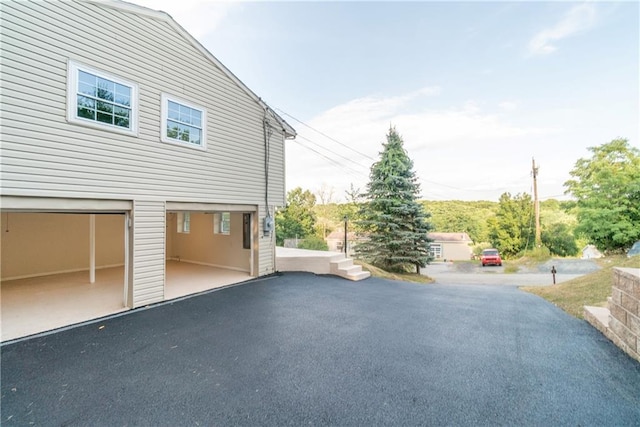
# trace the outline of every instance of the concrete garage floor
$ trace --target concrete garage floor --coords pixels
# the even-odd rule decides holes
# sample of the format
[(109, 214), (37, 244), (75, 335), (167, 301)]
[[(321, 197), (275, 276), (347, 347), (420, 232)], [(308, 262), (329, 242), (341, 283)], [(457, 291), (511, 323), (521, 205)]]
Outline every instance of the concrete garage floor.
[(511, 286), (425, 285), (370, 278), (359, 282), (305, 273), (287, 273), (141, 310), (135, 310), (112, 319), (1, 346), (1, 425), (52, 425), (93, 426), (134, 425), (167, 426), (190, 425), (253, 426), (313, 425), (358, 426), (477, 425), (534, 426), (579, 425), (583, 426), (640, 425), (640, 366), (596, 330), (542, 299)]
[[(60, 274), (7, 281), (3, 281), (0, 286), (0, 321), (1, 341), (7, 341), (129, 310), (124, 305), (123, 267), (96, 270), (96, 283), (89, 284), (89, 275), (87, 271)], [(251, 279), (248, 273), (225, 269), (168, 260), (166, 267), (165, 299), (169, 300)]]

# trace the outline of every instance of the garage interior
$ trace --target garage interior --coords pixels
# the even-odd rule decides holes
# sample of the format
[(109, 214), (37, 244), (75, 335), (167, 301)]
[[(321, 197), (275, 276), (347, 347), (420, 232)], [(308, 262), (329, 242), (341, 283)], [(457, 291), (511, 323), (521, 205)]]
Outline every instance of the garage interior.
[[(3, 342), (129, 310), (125, 301), (126, 286), (125, 261), (127, 246), (125, 240), (127, 215), (123, 212), (98, 213), (20, 212), (9, 211), (0, 214), (1, 234), (0, 331)], [(256, 255), (254, 249), (254, 222), (252, 213), (232, 212), (224, 216), (220, 213), (189, 212), (186, 233), (184, 226), (185, 212), (174, 211), (166, 214), (164, 299), (168, 300), (244, 281), (250, 279)], [(226, 229), (220, 230), (219, 225), (224, 218)]]

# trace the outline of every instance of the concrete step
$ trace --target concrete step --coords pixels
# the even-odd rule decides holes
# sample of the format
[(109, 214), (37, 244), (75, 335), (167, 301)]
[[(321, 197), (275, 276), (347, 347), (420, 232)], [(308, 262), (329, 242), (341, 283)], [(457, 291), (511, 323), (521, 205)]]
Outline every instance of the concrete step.
[(337, 274), (339, 270), (348, 268), (352, 266), (353, 266), (353, 259), (344, 258), (337, 261), (331, 261), (331, 271), (333, 274)]
[(584, 319), (594, 327), (604, 334), (605, 334), (609, 326), (610, 316), (610, 311), (608, 308), (602, 307), (584, 306), (584, 311), (583, 313)]
[(348, 258), (345, 258), (337, 260), (332, 260), (330, 264), (330, 270), (332, 274), (345, 278), (349, 280), (356, 281), (362, 280), (370, 277), (370, 273), (363, 271), (361, 266), (353, 264), (353, 260)]
[(353, 265), (348, 267), (344, 268), (338, 270), (337, 275), (345, 278), (349, 280), (356, 281), (362, 280), (370, 277), (370, 273), (362, 270), (362, 267), (358, 265)]
[(360, 271), (360, 272), (353, 274), (348, 275), (347, 278), (350, 280), (354, 281), (358, 281), (366, 279), (370, 277), (370, 272), (366, 271)]
[(361, 271), (362, 271), (362, 267), (358, 265), (352, 265), (350, 266), (338, 269), (338, 272), (344, 274), (350, 275), (351, 274), (355, 274)]

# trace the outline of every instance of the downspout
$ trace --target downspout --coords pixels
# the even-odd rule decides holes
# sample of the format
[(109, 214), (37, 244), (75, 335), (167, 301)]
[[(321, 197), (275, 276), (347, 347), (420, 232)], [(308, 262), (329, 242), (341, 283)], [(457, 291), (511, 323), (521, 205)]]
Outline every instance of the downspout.
[[(268, 112), (266, 107), (264, 107), (263, 126), (264, 148), (264, 171), (265, 193), (265, 206), (266, 214), (263, 223), (263, 236), (268, 237), (272, 237), (272, 231), (275, 227), (274, 220), (270, 213), (269, 202), (269, 165), (270, 161), (269, 140), (272, 132), (268, 117)], [(272, 262), (271, 273), (276, 271), (276, 252), (275, 245), (271, 244), (271, 256)]]
[(270, 212), (268, 197), (269, 193), (269, 172), (270, 158), (269, 141), (273, 132), (272, 127), (269, 121), (267, 108), (264, 109), (263, 125), (264, 147), (264, 160), (265, 192), (265, 203), (266, 215), (264, 219), (263, 230), (265, 236), (270, 236), (274, 227), (274, 220)]

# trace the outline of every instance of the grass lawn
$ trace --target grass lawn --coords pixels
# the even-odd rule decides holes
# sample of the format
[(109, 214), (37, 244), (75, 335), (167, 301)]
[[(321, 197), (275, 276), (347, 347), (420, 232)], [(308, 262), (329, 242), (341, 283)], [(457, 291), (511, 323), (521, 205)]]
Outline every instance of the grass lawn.
[(612, 256), (596, 261), (601, 265), (602, 269), (560, 284), (543, 287), (521, 287), (520, 289), (540, 296), (563, 309), (568, 313), (578, 318), (583, 319), (583, 305), (605, 307), (607, 302), (607, 297), (611, 296), (613, 279), (613, 267), (619, 267), (636, 268), (640, 267), (640, 257)]
[(419, 275), (415, 273), (391, 273), (359, 260), (354, 260), (355, 264), (362, 266), (363, 270), (369, 271), (373, 277), (377, 277), (391, 280), (395, 280), (427, 284), (433, 283), (434, 279), (424, 275)]

